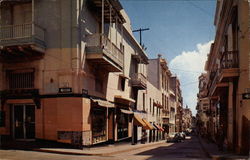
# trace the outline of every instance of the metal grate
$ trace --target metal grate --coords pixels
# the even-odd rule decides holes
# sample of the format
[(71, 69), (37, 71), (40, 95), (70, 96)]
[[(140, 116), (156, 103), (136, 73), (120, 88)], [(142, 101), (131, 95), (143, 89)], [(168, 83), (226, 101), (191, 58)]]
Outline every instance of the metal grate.
[(9, 85), (9, 89), (27, 89), (34, 88), (34, 71), (26, 72), (20, 72), (10, 71), (7, 73)]

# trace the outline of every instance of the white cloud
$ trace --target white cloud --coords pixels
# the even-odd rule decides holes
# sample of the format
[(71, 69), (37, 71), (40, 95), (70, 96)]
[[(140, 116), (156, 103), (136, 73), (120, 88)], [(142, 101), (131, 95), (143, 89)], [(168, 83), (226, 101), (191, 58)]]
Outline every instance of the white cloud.
[(207, 55), (209, 52), (212, 41), (202, 44), (197, 44), (197, 49), (193, 51), (184, 51), (179, 55), (170, 61), (170, 70), (174, 73), (179, 77), (181, 83), (182, 93), (184, 100), (184, 105), (187, 104), (191, 109), (193, 113), (196, 113), (195, 109), (197, 102), (198, 84), (198, 78), (201, 73), (205, 71), (204, 70), (205, 63), (207, 59)]

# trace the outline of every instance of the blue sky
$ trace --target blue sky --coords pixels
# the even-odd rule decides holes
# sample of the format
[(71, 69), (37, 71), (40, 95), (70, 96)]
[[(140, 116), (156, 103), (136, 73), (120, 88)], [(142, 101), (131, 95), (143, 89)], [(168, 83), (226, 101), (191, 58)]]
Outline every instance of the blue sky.
[[(184, 104), (187, 104), (195, 113), (196, 100), (196, 96), (198, 89), (198, 76), (203, 71), (207, 53), (209, 52), (210, 45), (214, 37), (214, 33), (215, 33), (213, 24), (216, 2), (215, 0), (120, 0), (131, 21), (132, 29), (145, 28), (150, 28), (150, 30), (143, 32), (143, 43), (147, 48), (147, 52), (149, 58), (153, 58), (157, 57), (157, 54), (161, 54), (166, 58), (173, 73), (179, 76), (182, 86), (184, 100)], [(139, 42), (139, 33), (134, 33), (134, 34)]]

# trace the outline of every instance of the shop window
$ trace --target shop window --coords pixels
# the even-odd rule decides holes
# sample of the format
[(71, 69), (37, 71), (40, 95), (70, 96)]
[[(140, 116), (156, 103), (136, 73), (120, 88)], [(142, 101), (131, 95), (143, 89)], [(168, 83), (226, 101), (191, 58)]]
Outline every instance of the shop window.
[(118, 139), (120, 139), (128, 137), (128, 115), (126, 114), (120, 113), (117, 117), (117, 121), (118, 125), (117, 127)]
[(96, 108), (92, 110), (92, 131), (93, 143), (97, 143), (103, 141), (107, 140), (106, 139), (106, 116), (105, 111), (107, 110), (99, 108)]

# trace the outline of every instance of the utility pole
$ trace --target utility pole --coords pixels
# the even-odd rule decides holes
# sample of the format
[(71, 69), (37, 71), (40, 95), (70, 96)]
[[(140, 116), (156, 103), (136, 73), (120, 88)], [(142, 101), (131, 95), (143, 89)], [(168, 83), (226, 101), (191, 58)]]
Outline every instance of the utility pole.
[(139, 32), (140, 36), (140, 44), (142, 47), (142, 31), (146, 31), (150, 29), (149, 28), (145, 28), (143, 29), (141, 28), (137, 30), (133, 30), (133, 32)]

